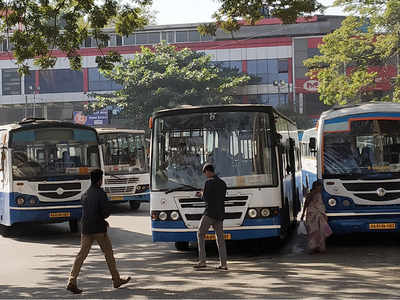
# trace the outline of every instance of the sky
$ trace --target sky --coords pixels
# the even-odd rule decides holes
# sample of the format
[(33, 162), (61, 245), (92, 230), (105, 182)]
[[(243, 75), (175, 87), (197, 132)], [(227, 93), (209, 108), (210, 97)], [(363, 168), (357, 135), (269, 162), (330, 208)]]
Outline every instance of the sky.
[[(211, 15), (217, 10), (218, 6), (216, 0), (153, 0), (153, 10), (157, 11), (156, 23), (159, 25), (172, 24), (197, 23), (213, 21)], [(343, 11), (339, 8), (330, 8), (325, 11), (325, 14), (336, 15), (343, 15)], [(322, 4), (328, 7), (333, 4), (334, 0), (319, 0)]]

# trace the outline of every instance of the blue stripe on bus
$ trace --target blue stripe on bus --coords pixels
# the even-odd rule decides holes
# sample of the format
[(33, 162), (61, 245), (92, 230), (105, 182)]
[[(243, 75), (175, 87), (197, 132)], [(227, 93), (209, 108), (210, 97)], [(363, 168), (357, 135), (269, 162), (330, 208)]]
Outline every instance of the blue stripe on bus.
[(400, 113), (389, 113), (381, 112), (377, 112), (375, 113), (369, 113), (361, 114), (363, 113), (357, 114), (349, 115), (341, 117), (334, 118), (332, 119), (328, 119), (323, 122), (326, 124), (332, 124), (336, 123), (345, 122), (349, 120), (350, 119), (358, 118), (363, 117), (361, 118), (376, 117), (400, 117)]
[[(224, 234), (231, 234), (231, 240), (240, 240), (253, 239), (264, 238), (279, 237), (280, 233), (280, 229), (264, 229), (242, 230), (224, 230)], [(152, 231), (152, 238), (153, 242), (165, 242), (188, 241), (197, 241), (197, 236), (196, 231), (190, 232), (162, 232)]]
[[(396, 231), (396, 232), (400, 231), (400, 223), (399, 218), (394, 216), (386, 217), (374, 217), (368, 216), (364, 217), (360, 216), (355, 216), (351, 218), (335, 217), (329, 217), (328, 222), (331, 227), (332, 231), (336, 234), (345, 234), (357, 232), (392, 232)], [(394, 229), (369, 229), (369, 224), (379, 224), (382, 223), (392, 223), (396, 224)]]
[[(82, 208), (60, 208), (58, 209), (48, 209), (14, 210), (12, 209), (10, 212), (10, 216), (11, 224), (23, 222), (36, 222), (41, 223), (64, 222), (73, 219), (81, 219), (82, 215)], [(61, 213), (66, 212), (70, 213), (70, 217), (50, 217), (50, 213)]]

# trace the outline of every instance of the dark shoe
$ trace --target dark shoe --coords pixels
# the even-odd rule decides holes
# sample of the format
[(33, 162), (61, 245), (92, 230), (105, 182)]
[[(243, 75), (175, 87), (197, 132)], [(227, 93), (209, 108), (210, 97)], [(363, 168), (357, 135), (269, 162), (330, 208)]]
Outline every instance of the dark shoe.
[(82, 292), (83, 291), (76, 286), (77, 285), (72, 284), (68, 284), (66, 288), (66, 289), (74, 294), (81, 294)]
[(203, 269), (207, 267), (206, 264), (199, 264), (201, 263), (194, 265), (193, 268), (198, 270), (199, 269)]
[(114, 288), (118, 288), (123, 285), (127, 283), (131, 280), (131, 277), (128, 277), (125, 279), (120, 278), (118, 282), (114, 282), (113, 285)]
[(228, 270), (228, 267), (226, 266), (222, 266), (220, 265), (215, 268), (218, 270)]

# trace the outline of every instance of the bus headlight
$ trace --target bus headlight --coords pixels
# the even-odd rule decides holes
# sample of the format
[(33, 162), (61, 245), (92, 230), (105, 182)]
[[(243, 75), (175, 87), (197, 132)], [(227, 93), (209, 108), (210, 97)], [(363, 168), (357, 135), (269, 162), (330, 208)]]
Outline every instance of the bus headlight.
[(176, 211), (172, 211), (170, 215), (170, 218), (174, 221), (178, 220), (179, 218), (179, 213)]
[(270, 214), (270, 210), (267, 208), (262, 208), (260, 213), (262, 217), (268, 217)]
[(332, 198), (328, 200), (328, 205), (332, 207), (336, 206), (337, 202), (334, 198)]
[(32, 206), (36, 205), (37, 202), (35, 197), (31, 197), (29, 200), (29, 204)]
[(256, 218), (257, 216), (257, 210), (255, 209), (249, 209), (248, 212), (248, 216), (251, 218)]
[(167, 220), (168, 216), (166, 212), (160, 212), (158, 216), (158, 218), (162, 221), (163, 221)]
[(17, 205), (21, 206), (24, 205), (25, 201), (24, 197), (20, 196), (16, 198), (16, 201)]

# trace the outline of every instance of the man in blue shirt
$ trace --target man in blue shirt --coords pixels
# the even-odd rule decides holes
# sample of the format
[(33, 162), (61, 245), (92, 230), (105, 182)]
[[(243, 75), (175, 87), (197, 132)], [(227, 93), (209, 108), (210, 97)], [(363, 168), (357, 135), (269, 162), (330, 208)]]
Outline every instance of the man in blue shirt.
[(196, 269), (206, 268), (205, 236), (211, 225), (216, 233), (216, 238), (220, 259), (220, 264), (217, 269), (227, 270), (227, 256), (223, 228), (223, 223), (225, 212), (225, 208), (224, 204), (225, 200), (227, 187), (225, 182), (216, 175), (212, 164), (206, 163), (203, 168), (203, 172), (208, 179), (205, 183), (204, 189), (202, 195), (202, 199), (206, 204), (206, 208), (200, 222), (197, 234), (199, 255), (199, 263), (193, 266)]

